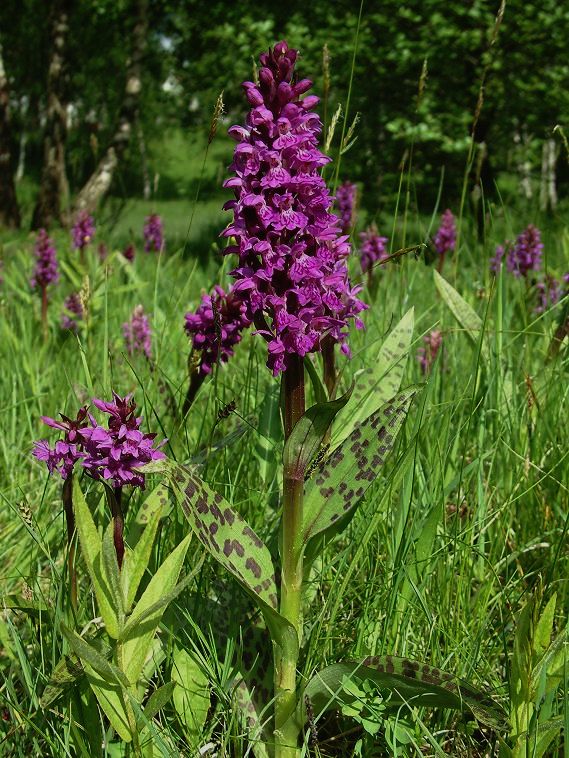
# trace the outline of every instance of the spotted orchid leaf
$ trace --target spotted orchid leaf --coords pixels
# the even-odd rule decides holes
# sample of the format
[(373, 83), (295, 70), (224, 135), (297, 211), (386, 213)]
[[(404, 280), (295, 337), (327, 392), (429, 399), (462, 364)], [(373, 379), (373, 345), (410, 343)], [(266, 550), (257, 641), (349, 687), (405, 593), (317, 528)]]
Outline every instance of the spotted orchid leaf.
[(334, 449), (346, 439), (355, 429), (360, 424), (382, 405), (397, 394), (401, 385), (408, 355), (411, 347), (414, 325), (414, 308), (411, 308), (393, 329), (384, 342), (370, 368), (363, 369), (358, 375), (353, 392), (345, 407), (340, 413), (332, 435), (331, 448)]
[(285, 444), (283, 455), (283, 465), (285, 470), (293, 473), (296, 478), (302, 480), (310, 463), (313, 459), (334, 419), (338, 413), (348, 402), (352, 392), (351, 387), (343, 396), (335, 400), (316, 404), (307, 410), (295, 425)]
[(308, 701), (316, 718), (329, 709), (338, 707), (338, 701), (342, 699), (343, 681), (347, 678), (361, 682), (370, 679), (391, 692), (385, 706), (398, 708), (405, 704), (415, 707), (427, 706), (449, 708), (463, 712), (468, 711), (480, 722), (497, 730), (508, 730), (505, 712), (492, 698), (463, 680), (430, 665), (409, 659), (392, 656), (371, 656), (359, 662), (349, 661), (332, 664), (315, 675), (307, 685), (300, 703), (297, 716), (301, 725), (306, 721), (306, 701)]
[(379, 409), (355, 429), (342, 445), (335, 450), (328, 459), (321, 463), (307, 483), (305, 489), (303, 528), (303, 539), (305, 545), (315, 536), (333, 527), (343, 518), (352, 512), (378, 474), (394, 444), (405, 419), (413, 397), (419, 391), (416, 386), (403, 391)]
[(466, 332), (476, 347), (482, 338), (481, 349), (481, 355), (485, 363), (489, 363), (490, 357), (486, 335), (481, 335), (483, 331), (483, 321), (474, 310), (450, 284), (435, 270), (434, 272), (435, 284), (442, 298), (453, 314), (456, 319)]
[(298, 645), (297, 635), (293, 626), (277, 612), (278, 603), (274, 569), (269, 550), (247, 523), (220, 494), (215, 492), (192, 471), (185, 466), (177, 464), (170, 470), (170, 479), (180, 505), (193, 531), (205, 549), (234, 577), (256, 602), (262, 611), (273, 640), (279, 645)]

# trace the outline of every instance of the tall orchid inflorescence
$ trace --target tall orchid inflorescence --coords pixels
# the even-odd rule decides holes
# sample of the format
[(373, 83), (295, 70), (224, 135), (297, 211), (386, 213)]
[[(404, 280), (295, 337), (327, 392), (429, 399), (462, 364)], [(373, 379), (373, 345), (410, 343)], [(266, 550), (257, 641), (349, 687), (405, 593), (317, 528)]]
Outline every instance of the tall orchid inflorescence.
[(417, 356), (422, 372), (425, 375), (429, 373), (436, 359), (442, 345), (442, 332), (439, 330), (433, 330), (424, 336), (424, 346), (418, 349)]
[(455, 217), (450, 209), (446, 209), (441, 217), (440, 224), (433, 241), (435, 249), (439, 256), (445, 256), (446, 254), (455, 250), (457, 233)]
[(374, 224), (359, 235), (361, 240), (360, 251), (360, 260), (363, 273), (371, 274), (373, 268), (376, 264), (389, 257), (386, 247), (389, 238), (379, 235), (377, 228)]
[(341, 225), (342, 233), (349, 234), (355, 222), (355, 212), (357, 193), (357, 185), (349, 181), (345, 181), (337, 188), (335, 200), (335, 206), (339, 214)]
[(150, 214), (145, 220), (143, 229), (144, 249), (147, 252), (161, 252), (164, 244), (163, 227), (163, 223), (161, 217), (157, 214)]
[(61, 317), (61, 328), (77, 333), (79, 329), (79, 322), (84, 319), (84, 310), (82, 301), (79, 293), (72, 293), (64, 300), (64, 308)]
[(47, 338), (47, 315), (48, 301), (47, 290), (48, 286), (57, 283), (59, 279), (59, 273), (55, 247), (53, 242), (45, 229), (40, 229), (37, 236), (35, 244), (35, 248), (36, 264), (30, 282), (31, 288), (40, 290), (42, 299), (42, 306), (41, 310), (44, 333), (44, 337)]
[(83, 210), (78, 213), (71, 231), (73, 248), (80, 251), (81, 260), (84, 261), (85, 250), (92, 240), (95, 234), (95, 225), (93, 217), (87, 211)]
[(246, 96), (252, 107), (245, 126), (232, 126), (228, 132), (237, 142), (231, 168), (236, 174), (223, 185), (233, 189), (236, 197), (223, 207), (233, 211), (233, 221), (222, 234), (237, 241), (224, 252), (240, 256), (232, 275), (237, 280), (234, 289), (247, 303), (258, 332), (268, 340), (268, 365), (275, 376), (287, 368), (291, 357), (320, 351), (325, 338), (341, 344), (342, 350), (349, 355), (347, 341), (349, 321), (355, 321), (357, 327), (363, 327), (358, 315), (366, 306), (356, 298), (360, 288), (351, 288), (346, 262), (350, 248), (347, 236), (341, 236), (337, 218), (331, 213), (332, 199), (319, 171), (329, 160), (317, 147), (321, 124), (319, 116), (311, 111), (319, 101), (315, 96), (300, 97), (312, 87), (309, 79), (295, 81), (293, 77), (297, 53), (283, 41), (260, 57), (259, 84), (244, 82)]
[(541, 259), (544, 247), (541, 238), (541, 233), (535, 225), (529, 224), (525, 230), (520, 233), (514, 243), (507, 241), (502, 245), (497, 246), (495, 254), (490, 263), (490, 270), (495, 273), (499, 273), (504, 258), (506, 258), (507, 271), (517, 277), (527, 278), (530, 273), (539, 271), (541, 267)]
[(151, 343), (152, 333), (148, 317), (146, 316), (142, 305), (137, 305), (134, 309), (132, 314), (130, 320), (122, 325), (123, 336), (128, 354), (132, 356), (138, 353), (143, 354), (147, 359), (151, 360)]

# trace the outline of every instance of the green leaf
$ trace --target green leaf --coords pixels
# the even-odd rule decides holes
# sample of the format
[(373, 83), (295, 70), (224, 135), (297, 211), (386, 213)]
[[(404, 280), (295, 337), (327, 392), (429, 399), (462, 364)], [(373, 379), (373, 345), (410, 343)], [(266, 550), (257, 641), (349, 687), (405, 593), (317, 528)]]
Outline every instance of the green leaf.
[(126, 611), (129, 612), (135, 599), (137, 591), (144, 574), (148, 567), (156, 534), (160, 520), (163, 516), (161, 508), (159, 507), (153, 510), (149, 516), (147, 525), (139, 539), (134, 549), (126, 552), (122, 569), (126, 582)]
[(352, 396), (340, 414), (332, 436), (332, 449), (334, 449), (353, 432), (355, 428), (371, 415), (399, 391), (412, 341), (414, 325), (414, 308), (411, 308), (394, 328), (382, 345), (376, 358), (371, 361), (371, 368), (365, 368), (358, 376)]
[(10, 593), (12, 594), (3, 595), (0, 600), (0, 607), (11, 610), (23, 612), (33, 618), (38, 618), (40, 614), (48, 612), (48, 608), (43, 602), (34, 599), (28, 600), (15, 593)]
[(114, 605), (112, 592), (106, 577), (101, 555), (102, 549), (102, 544), (94, 522), (77, 478), (75, 478), (73, 484), (73, 506), (77, 530), (82, 552), (93, 586), (100, 614), (104, 622), (107, 633), (116, 640), (119, 635), (119, 627), (117, 611)]
[[(152, 578), (142, 596), (134, 608), (122, 638), (122, 667), (128, 681), (133, 684), (137, 682), (164, 610), (164, 605), (160, 602), (162, 597), (173, 590), (177, 582), (192, 536), (190, 533), (172, 552), (158, 569)], [(145, 612), (153, 606), (157, 609), (142, 619)]]
[(259, 476), (266, 486), (270, 485), (276, 475), (277, 461), (276, 449), (282, 442), (283, 434), (280, 413), (280, 394), (277, 388), (269, 386), (262, 401), (259, 414), (259, 420), (255, 445), (255, 455), (258, 460)]
[(305, 487), (303, 530), (303, 538), (305, 544), (313, 537), (334, 525), (339, 520), (347, 515), (359, 502), (368, 488), (380, 473), (380, 468), (384, 463), (404, 422), (412, 399), (418, 390), (412, 387), (401, 393), (379, 409), (355, 429), (342, 445), (335, 450), (330, 457), (319, 466)]
[(190, 744), (195, 745), (201, 736), (210, 706), (210, 686), (208, 678), (189, 651), (177, 647), (173, 655), (172, 680), (178, 685), (174, 692), (173, 703), (179, 719), (185, 729), (185, 733), (189, 738)]
[(63, 624), (61, 624), (62, 632), (68, 641), (76, 655), (81, 659), (84, 664), (89, 664), (89, 666), (108, 682), (113, 683), (119, 683), (124, 686), (128, 686), (128, 681), (122, 671), (116, 666), (109, 661), (92, 645), (74, 631), (70, 630)]
[(168, 703), (176, 689), (176, 681), (170, 681), (154, 691), (149, 698), (143, 710), (144, 715), (146, 719), (150, 720)]
[(135, 721), (126, 690), (118, 684), (113, 684), (109, 682), (87, 663), (85, 663), (85, 671), (90, 685), (101, 708), (120, 737), (127, 743), (132, 741), (131, 720)]
[(72, 653), (64, 656), (55, 667), (40, 699), (40, 708), (45, 709), (58, 699), (69, 686), (75, 683), (84, 673), (84, 667), (79, 658), (76, 654)]
[(429, 706), (451, 708), (462, 712), (469, 710), (478, 721), (497, 730), (503, 730), (508, 728), (503, 709), (489, 697), (463, 680), (423, 663), (393, 656), (371, 656), (360, 662), (350, 661), (334, 664), (315, 675), (306, 686), (298, 715), (302, 726), (306, 720), (305, 698), (309, 699), (316, 718), (328, 709), (337, 707), (338, 696), (342, 689), (342, 678), (347, 676), (361, 682), (370, 679), (391, 692), (391, 697), (384, 702), (387, 707), (399, 707), (406, 702), (414, 707)]
[(149, 494), (140, 507), (135, 517), (135, 523), (142, 526), (149, 524), (152, 520), (155, 514), (158, 513), (158, 519), (163, 518), (169, 514), (172, 508), (170, 498), (171, 496), (170, 491), (165, 485), (161, 483)]
[(307, 410), (295, 425), (285, 444), (283, 454), (283, 465), (285, 470), (293, 473), (294, 478), (302, 480), (309, 464), (317, 452), (329, 428), (338, 412), (345, 406), (349, 399), (352, 391), (352, 386), (342, 397), (328, 402), (318, 403)]
[(277, 612), (277, 596), (274, 567), (268, 549), (247, 523), (220, 494), (212, 491), (207, 484), (185, 466), (177, 465), (171, 470), (170, 477), (181, 507), (191, 527), (203, 546), (241, 585), (253, 598), (261, 609), (274, 641), (281, 646), (286, 645), (289, 650), (299, 642), (293, 626)]
[(532, 645), (533, 659), (534, 665), (543, 655), (550, 644), (555, 614), (556, 602), (557, 597), (555, 592), (546, 605), (537, 622), (533, 636)]
[(481, 353), (484, 363), (488, 364), (490, 360), (490, 356), (486, 336), (482, 335), (483, 325), (482, 320), (474, 310), (448, 282), (434, 269), (435, 284), (441, 296), (459, 323), (467, 333), (477, 347), (482, 338)]

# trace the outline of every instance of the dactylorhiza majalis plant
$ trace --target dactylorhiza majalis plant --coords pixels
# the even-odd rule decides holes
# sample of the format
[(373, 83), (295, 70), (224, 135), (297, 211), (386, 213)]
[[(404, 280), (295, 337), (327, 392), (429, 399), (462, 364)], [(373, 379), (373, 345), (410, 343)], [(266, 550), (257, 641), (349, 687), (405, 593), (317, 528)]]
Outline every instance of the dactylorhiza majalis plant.
[(185, 331), (192, 342), (192, 348), (188, 360), (188, 369), (189, 383), (183, 407), (183, 415), (188, 412), (205, 378), (213, 372), (214, 368), (219, 362), (226, 363), (234, 353), (234, 347), (241, 341), (243, 332), (251, 323), (245, 302), (233, 287), (226, 292), (221, 286), (216, 285), (211, 295), (204, 294), (200, 304), (194, 313), (185, 313), (184, 324)]
[(448, 253), (454, 252), (456, 244), (457, 230), (455, 217), (450, 209), (446, 209), (441, 217), (440, 224), (433, 240), (434, 247), (439, 257), (437, 269), (440, 273), (443, 268), (445, 259)]
[(145, 252), (155, 252), (159, 253), (163, 250), (164, 242), (163, 225), (162, 218), (157, 214), (154, 213), (145, 218), (143, 230), (144, 248)]
[(95, 225), (93, 217), (87, 211), (83, 210), (78, 213), (72, 228), (71, 232), (73, 248), (80, 251), (80, 255), (81, 263), (85, 263), (85, 251), (92, 241), (95, 234)]
[(369, 228), (360, 233), (360, 260), (362, 272), (367, 275), (368, 281), (368, 286), (372, 288), (373, 280), (374, 267), (390, 256), (386, 247), (388, 241), (387, 237), (380, 236), (376, 225), (372, 224)]
[(41, 315), (44, 332), (44, 336), (47, 336), (48, 289), (49, 286), (56, 284), (59, 280), (59, 271), (55, 246), (45, 229), (40, 229), (37, 236), (35, 244), (35, 250), (36, 262), (30, 282), (32, 289), (39, 289), (41, 294)]
[[(145, 466), (159, 463), (166, 457), (155, 443), (156, 434), (142, 432), (142, 418), (136, 415), (136, 404), (131, 396), (122, 397), (114, 393), (111, 403), (93, 398), (93, 406), (108, 417), (105, 425), (99, 423), (86, 406), (80, 409), (75, 419), (62, 415), (60, 421), (42, 416), (44, 423), (64, 434), (52, 447), (45, 439), (36, 443), (33, 456), (46, 464), (50, 473), (60, 475), (64, 481), (63, 497), (67, 521), (72, 602), (77, 609), (77, 587), (75, 577), (73, 538), (76, 529), (82, 553), (93, 585), (99, 613), (113, 645), (102, 644), (98, 636), (80, 636), (62, 624), (62, 629), (74, 657), (66, 656), (53, 672), (53, 676), (42, 697), (42, 706), (46, 707), (62, 694), (61, 682), (68, 674), (71, 661), (77, 672), (70, 680), (85, 675), (101, 708), (116, 731), (125, 742), (133, 742), (136, 755), (141, 754), (142, 741), (151, 739), (145, 729), (153, 715), (172, 694), (175, 683), (171, 682), (156, 690), (142, 710), (147, 683), (142, 677), (161, 617), (168, 603), (187, 586), (191, 576), (177, 583), (191, 537), (186, 538), (165, 558), (135, 604), (139, 587), (148, 567), (160, 517), (160, 508), (152, 514), (143, 533), (132, 549), (125, 543), (122, 495), (125, 487), (144, 489), (146, 482)], [(112, 517), (101, 538), (77, 477), (72, 474), (79, 468), (91, 478), (104, 483)]]
[[(260, 57), (259, 83), (243, 83), (251, 109), (244, 126), (232, 126), (229, 132), (237, 143), (231, 168), (235, 175), (224, 184), (235, 191), (235, 199), (225, 205), (234, 215), (223, 235), (231, 239), (225, 253), (237, 256), (233, 292), (241, 297), (256, 334), (267, 342), (267, 366), (282, 383), (284, 442), (282, 469), (282, 513), (279, 538), (279, 569), (266, 545), (231, 505), (190, 467), (169, 461), (162, 466), (189, 524), (205, 550), (235, 578), (260, 609), (272, 642), (274, 697), (263, 697), (256, 671), (241, 670), (251, 739), (277, 758), (300, 756), (299, 738), (309, 714), (312, 723), (341, 698), (343, 677), (369, 678), (391, 690), (390, 705), (397, 707), (410, 700), (469, 710), (484, 722), (498, 725), (503, 717), (494, 702), (461, 680), (424, 664), (390, 656), (340, 662), (300, 680), (298, 675), (303, 657), (305, 579), (325, 545), (345, 528), (372, 482), (378, 477), (402, 427), (417, 387), (400, 390), (403, 364), (412, 344), (413, 312), (407, 313), (389, 336), (374, 367), (364, 371), (359, 386), (335, 400), (336, 384), (321, 383), (317, 366), (318, 354), (337, 345), (348, 355), (349, 323), (363, 327), (359, 314), (367, 307), (358, 299), (358, 289), (351, 286), (346, 265), (350, 246), (331, 210), (332, 199), (319, 170), (329, 159), (317, 148), (321, 122), (314, 110), (319, 98), (306, 94), (312, 82), (295, 77), (296, 52), (282, 41)], [(203, 334), (202, 371), (207, 374), (222, 349), (224, 332), (213, 301), (203, 301), (210, 329)], [(305, 407), (305, 368), (310, 377), (317, 401), (310, 409)], [(190, 334), (200, 334), (200, 316), (190, 317)], [(274, 712), (269, 732), (264, 729), (270, 709)]]
[(357, 193), (357, 185), (348, 181), (346, 181), (339, 185), (336, 192), (335, 205), (340, 218), (342, 233), (346, 234), (350, 233), (355, 224), (355, 217)]

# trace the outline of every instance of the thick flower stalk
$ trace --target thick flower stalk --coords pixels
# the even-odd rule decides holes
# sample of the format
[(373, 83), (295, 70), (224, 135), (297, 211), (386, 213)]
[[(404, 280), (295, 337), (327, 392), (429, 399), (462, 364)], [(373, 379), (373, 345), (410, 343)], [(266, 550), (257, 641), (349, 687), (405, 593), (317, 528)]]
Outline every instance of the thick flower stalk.
[(152, 337), (152, 332), (149, 320), (145, 313), (142, 305), (137, 305), (134, 309), (129, 321), (122, 324), (123, 335), (127, 352), (131, 356), (137, 354), (141, 354), (151, 361), (152, 353), (152, 349), (151, 345)]
[(339, 214), (342, 232), (344, 234), (349, 234), (355, 223), (355, 214), (357, 194), (357, 185), (348, 181), (344, 181), (338, 188), (336, 192), (335, 202), (335, 206)]
[(114, 539), (118, 562), (121, 567), (124, 554), (123, 521), (121, 498), (123, 486), (145, 488), (145, 475), (138, 470), (151, 461), (163, 459), (165, 454), (154, 443), (156, 435), (143, 433), (141, 429), (142, 417), (135, 416), (136, 404), (130, 394), (123, 398), (113, 392), (113, 403), (94, 398), (92, 402), (95, 407), (109, 416), (107, 427), (100, 425), (86, 407), (80, 410), (75, 421), (63, 416), (61, 422), (48, 417), (41, 418), (49, 426), (64, 432), (64, 437), (51, 447), (45, 439), (36, 443), (33, 454), (37, 459), (46, 463), (50, 475), (57, 472), (67, 483), (77, 463), (94, 479), (103, 480), (111, 487), (107, 489), (114, 521)]
[(287, 369), (293, 359), (321, 350), (323, 340), (328, 337), (349, 354), (347, 339), (350, 320), (362, 327), (358, 314), (366, 307), (357, 297), (360, 288), (351, 288), (346, 262), (350, 249), (347, 236), (340, 235), (339, 220), (330, 211), (333, 201), (319, 170), (331, 160), (317, 148), (321, 127), (320, 117), (312, 111), (319, 99), (311, 95), (301, 98), (311, 87), (310, 80), (293, 81), (297, 53), (282, 42), (261, 57), (258, 86), (251, 82), (244, 82), (246, 96), (252, 107), (244, 127), (234, 125), (228, 132), (237, 142), (231, 169), (236, 174), (224, 184), (234, 190), (236, 199), (226, 203), (225, 208), (233, 211), (233, 221), (223, 234), (236, 239), (236, 244), (227, 247), (225, 252), (238, 254), (239, 262), (232, 274), (236, 280), (235, 290), (246, 300), (257, 329), (268, 341), (268, 365), (275, 376)]
[(456, 244), (457, 231), (455, 217), (450, 209), (446, 209), (441, 217), (440, 225), (435, 235), (433, 242), (436, 251), (439, 256), (438, 270), (441, 271), (443, 267), (445, 259), (448, 253), (454, 252)]
[[(312, 85), (309, 79), (297, 80), (294, 74), (297, 52), (282, 41), (260, 57), (259, 84), (244, 82), (245, 93), (251, 107), (245, 126), (232, 126), (228, 132), (237, 142), (231, 169), (235, 175), (224, 183), (234, 190), (235, 198), (224, 206), (233, 212), (233, 221), (223, 234), (236, 240), (225, 252), (238, 255), (238, 263), (232, 274), (236, 281), (234, 289), (245, 301), (257, 331), (268, 343), (268, 366), (276, 376), (283, 372), (285, 440), (305, 412), (304, 379), (304, 357), (310, 353), (325, 352), (326, 382), (331, 395), (335, 387), (333, 353), (336, 342), (347, 355), (349, 323), (362, 327), (358, 314), (367, 307), (356, 297), (360, 289), (350, 286), (346, 261), (350, 248), (347, 235), (342, 234), (339, 220), (331, 211), (333, 200), (319, 171), (330, 159), (317, 148), (322, 122), (313, 111), (319, 98), (305, 95)], [(303, 552), (300, 543), (303, 515), (304, 481), (290, 462), (283, 469), (283, 509), (281, 543), (281, 582), (280, 613), (295, 628), (299, 645), (302, 640), (302, 611)], [(297, 705), (296, 672), (299, 646), (289, 641), (275, 655), (275, 731), (276, 757), (297, 756), (298, 727), (293, 716)]]
[(36, 264), (30, 282), (32, 289), (39, 289), (41, 293), (42, 303), (41, 313), (44, 332), (44, 336), (47, 336), (47, 320), (48, 298), (47, 289), (49, 286), (57, 283), (59, 279), (59, 273), (55, 246), (45, 229), (40, 229), (37, 236), (35, 244), (35, 250)]
[(205, 377), (211, 373), (218, 362), (226, 363), (234, 353), (234, 347), (241, 341), (243, 332), (251, 324), (246, 305), (233, 288), (225, 292), (221, 286), (215, 285), (212, 295), (204, 294), (200, 304), (194, 313), (190, 312), (185, 314), (184, 328), (192, 343), (192, 351), (188, 360), (189, 378), (189, 385), (183, 409), (184, 415), (189, 409)]
[(71, 230), (73, 248), (80, 251), (81, 261), (84, 262), (85, 258), (85, 250), (92, 240), (95, 234), (95, 227), (94, 220), (90, 214), (86, 211), (80, 211)]
[(424, 336), (424, 346), (419, 349), (417, 353), (417, 359), (419, 362), (423, 375), (429, 374), (442, 345), (442, 332), (439, 330), (433, 330), (428, 334)]
[(64, 307), (60, 321), (62, 329), (71, 331), (75, 333), (79, 332), (79, 324), (84, 318), (84, 311), (82, 301), (79, 293), (72, 293), (64, 300)]
[(387, 237), (380, 236), (376, 226), (374, 224), (366, 230), (360, 233), (360, 260), (362, 272), (368, 275), (368, 280), (371, 284), (374, 266), (389, 257), (389, 254), (386, 247), (388, 241)]
[(146, 217), (143, 229), (144, 249), (147, 252), (161, 252), (164, 244), (163, 227), (163, 223), (161, 217), (157, 214), (152, 214)]

